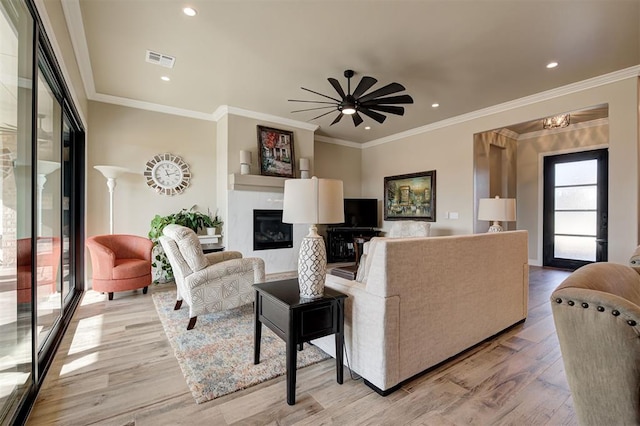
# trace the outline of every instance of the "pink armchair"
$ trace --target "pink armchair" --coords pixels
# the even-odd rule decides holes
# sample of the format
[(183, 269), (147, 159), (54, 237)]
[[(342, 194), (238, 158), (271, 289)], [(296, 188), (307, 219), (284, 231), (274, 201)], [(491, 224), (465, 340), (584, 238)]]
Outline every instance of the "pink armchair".
[(151, 260), (153, 243), (148, 238), (132, 235), (115, 234), (117, 235), (101, 235), (87, 238), (86, 244), (90, 252), (93, 271), (93, 290), (103, 292), (107, 292), (109, 300), (113, 300), (113, 293), (117, 291), (123, 291), (143, 288), (143, 293), (147, 294), (148, 286), (152, 282), (151, 265)]
[(37, 240), (39, 246), (37, 256), (37, 264), (35, 269), (36, 275), (32, 278), (32, 257), (31, 238), (17, 239), (17, 299), (18, 303), (27, 303), (31, 302), (31, 292), (32, 280), (34, 279), (38, 287), (38, 297), (43, 297), (56, 292), (61, 249), (60, 244), (60, 239), (51, 237), (39, 237)]

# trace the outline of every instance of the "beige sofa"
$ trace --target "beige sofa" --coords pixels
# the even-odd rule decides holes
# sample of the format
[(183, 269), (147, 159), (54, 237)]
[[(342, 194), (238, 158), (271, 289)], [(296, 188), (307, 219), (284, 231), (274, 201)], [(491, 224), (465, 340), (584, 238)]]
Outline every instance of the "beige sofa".
[[(345, 307), (345, 346), (351, 369), (364, 378), (365, 383), (384, 396), (395, 390), (405, 381), (517, 323), (526, 319), (528, 296), (528, 256), (526, 231), (508, 232), (459, 236), (402, 238), (373, 238), (369, 245), (360, 282), (327, 275), (326, 285), (349, 295)], [(335, 356), (333, 336), (313, 341), (315, 345)]]

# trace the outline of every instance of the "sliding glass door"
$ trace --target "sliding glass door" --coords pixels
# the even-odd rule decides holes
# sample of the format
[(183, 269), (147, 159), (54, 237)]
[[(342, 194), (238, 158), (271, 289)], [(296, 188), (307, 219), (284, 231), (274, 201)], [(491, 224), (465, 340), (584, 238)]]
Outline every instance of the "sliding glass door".
[(80, 297), (83, 284), (83, 225), (84, 133), (47, 38), (38, 24), (35, 6), (31, 0), (0, 0), (0, 321), (0, 424), (21, 423), (27, 414)]
[(15, 412), (32, 388), (33, 377), (32, 314), (32, 268), (33, 254), (32, 250), (33, 222), (32, 207), (33, 185), (32, 137), (34, 22), (26, 6), (19, 2), (0, 0), (0, 207), (1, 211), (0, 230), (0, 423)]

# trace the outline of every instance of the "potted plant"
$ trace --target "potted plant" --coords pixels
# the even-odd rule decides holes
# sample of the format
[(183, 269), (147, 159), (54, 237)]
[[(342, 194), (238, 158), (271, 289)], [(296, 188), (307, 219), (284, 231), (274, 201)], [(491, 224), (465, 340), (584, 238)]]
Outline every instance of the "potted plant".
[(195, 210), (195, 205), (188, 209), (183, 209), (176, 213), (165, 216), (155, 215), (151, 222), (150, 229), (148, 236), (154, 244), (154, 253), (152, 267), (156, 268), (158, 276), (157, 280), (168, 281), (173, 278), (173, 272), (170, 264), (166, 256), (159, 243), (159, 237), (163, 235), (163, 228), (170, 224), (178, 224), (194, 230), (197, 234), (198, 230), (216, 226), (215, 218), (221, 223), (217, 215), (213, 219), (208, 212), (207, 214)]
[(208, 210), (207, 216), (209, 220), (206, 229), (207, 235), (217, 235), (221, 230), (223, 223), (222, 219), (218, 216), (217, 210), (215, 215), (211, 215), (211, 212)]

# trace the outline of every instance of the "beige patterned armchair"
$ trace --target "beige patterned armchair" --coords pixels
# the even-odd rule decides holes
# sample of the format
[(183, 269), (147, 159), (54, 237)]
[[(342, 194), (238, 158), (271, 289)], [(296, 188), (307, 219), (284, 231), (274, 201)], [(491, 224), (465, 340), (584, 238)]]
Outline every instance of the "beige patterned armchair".
[(189, 307), (189, 314), (190, 318), (187, 329), (192, 329), (195, 325), (198, 315), (237, 307), (254, 302), (254, 292), (252, 284), (264, 281), (265, 275), (264, 261), (259, 258), (242, 258), (241, 252), (227, 251), (204, 254), (199, 241), (192, 229), (178, 225), (172, 224), (165, 227), (160, 242), (172, 267), (177, 289), (177, 300), (174, 310), (180, 309), (184, 300)]

